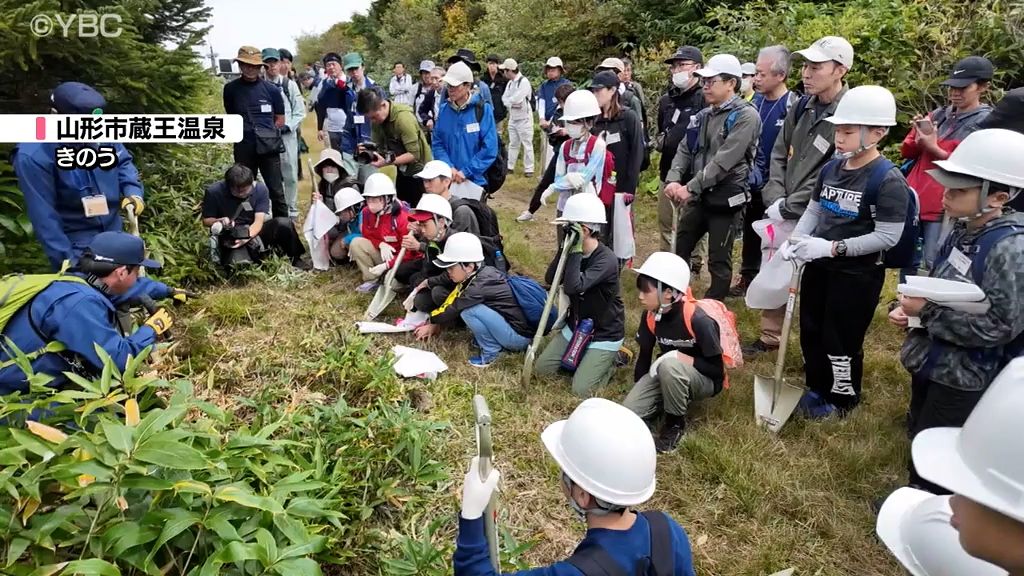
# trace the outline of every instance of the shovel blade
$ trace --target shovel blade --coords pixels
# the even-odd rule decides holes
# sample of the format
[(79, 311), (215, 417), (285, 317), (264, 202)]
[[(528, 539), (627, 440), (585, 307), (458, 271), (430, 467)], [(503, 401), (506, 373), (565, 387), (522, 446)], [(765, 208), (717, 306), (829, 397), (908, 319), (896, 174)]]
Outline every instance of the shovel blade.
[(381, 285), (376, 292), (367, 309), (365, 315), (365, 320), (374, 320), (387, 308), (394, 299), (395, 295), (394, 290), (389, 286)]
[[(758, 376), (755, 375), (754, 386), (755, 419), (758, 425), (764, 427), (773, 433), (778, 433), (788, 420), (794, 411), (804, 391), (803, 389), (789, 384), (784, 381), (777, 382), (775, 378)], [(775, 392), (778, 387), (778, 396), (773, 405), (773, 396)]]
[(528, 348), (525, 355), (523, 368), (521, 378), (522, 384), (525, 386), (529, 385), (532, 378), (533, 368), (535, 362), (536, 352), (535, 346), (531, 344)]

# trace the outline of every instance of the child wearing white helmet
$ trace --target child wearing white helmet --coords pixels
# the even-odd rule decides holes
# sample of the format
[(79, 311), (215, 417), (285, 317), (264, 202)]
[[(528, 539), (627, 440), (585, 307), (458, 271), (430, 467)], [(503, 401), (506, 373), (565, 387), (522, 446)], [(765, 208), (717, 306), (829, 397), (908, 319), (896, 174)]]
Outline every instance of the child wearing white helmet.
[(349, 259), (349, 248), (353, 241), (361, 235), (361, 217), (364, 198), (355, 188), (348, 187), (338, 190), (333, 199), (334, 211), (339, 220), (338, 224), (333, 227), (328, 231), (329, 251), (332, 260), (335, 264), (339, 264)]
[[(356, 289), (360, 292), (372, 292), (378, 287), (378, 279), (393, 266), (398, 264), (395, 260), (401, 246), (402, 238), (408, 233), (409, 227), (408, 218), (410, 209), (402, 202), (397, 200), (395, 186), (389, 177), (382, 173), (374, 173), (367, 178), (363, 192), (366, 203), (361, 215), (361, 236), (354, 239), (349, 248), (351, 256), (361, 271), (364, 283)], [(413, 261), (423, 258), (423, 252), (407, 250), (402, 261)]]
[[(636, 512), (634, 508), (651, 499), (656, 487), (656, 451), (650, 433), (641, 419), (628, 409), (606, 399), (592, 398), (582, 402), (567, 419), (550, 424), (541, 435), (544, 445), (561, 470), (561, 489), (570, 506), (587, 525), (588, 531), (570, 558), (545, 567), (512, 573), (517, 575), (590, 576), (621, 574), (655, 574), (667, 576), (694, 576), (691, 547), (686, 531), (666, 513), (659, 511)], [(484, 531), (483, 512), (497, 486), (500, 473), (493, 469), (486, 480), (480, 481), (479, 460), (474, 457), (464, 483), (456, 551), (453, 560), (455, 576), (492, 576), (498, 574), (491, 563)]]
[[(600, 192), (605, 168), (606, 144), (600, 137), (590, 134), (596, 120), (602, 111), (594, 94), (588, 90), (576, 90), (567, 97), (562, 117), (569, 139), (559, 148), (556, 165), (554, 182), (541, 196), (541, 203), (546, 205), (549, 197), (558, 193), (557, 211), (560, 216), (564, 209), (566, 201), (572, 194), (581, 190), (589, 182), (596, 191)], [(565, 177), (576, 173), (582, 175), (582, 179)], [(611, 199), (601, 198), (607, 204)]]
[[(718, 323), (697, 306), (685, 300), (691, 274), (686, 261), (670, 252), (654, 252), (636, 272), (639, 299), (644, 309), (636, 337), (640, 347), (634, 371), (634, 386), (623, 403), (653, 427), (660, 411), (665, 415), (660, 435), (654, 440), (658, 452), (669, 452), (676, 448), (685, 430), (688, 407), (691, 401), (704, 399), (717, 395), (723, 388), (725, 373)], [(656, 344), (661, 355), (652, 363)]]
[[(556, 223), (567, 225), (572, 241), (564, 270), (562, 287), (570, 302), (567, 321), (562, 330), (554, 335), (536, 361), (535, 372), (539, 375), (552, 375), (564, 370), (572, 373), (572, 392), (584, 398), (609, 381), (616, 358), (624, 339), (624, 308), (620, 293), (619, 274), (619, 262), (614, 252), (601, 242), (601, 229), (606, 222), (604, 205), (595, 194), (581, 193), (570, 197)], [(547, 269), (546, 281), (552, 283), (559, 254)]]
[[(946, 160), (937, 161), (928, 174), (944, 187), (943, 204), (945, 215), (957, 221), (938, 252), (930, 275), (937, 278), (976, 284), (985, 294), (985, 310), (957, 310), (925, 299), (903, 296), (888, 318), (897, 326), (907, 327), (911, 318), (917, 319), (903, 346), (901, 360), (913, 380), (908, 422), (911, 438), (931, 427), (962, 426), (1002, 367), (1024, 349), (1024, 216), (1006, 207), (1024, 186), (1024, 134), (1000, 129), (986, 129), (969, 134)], [(909, 483), (940, 494), (946, 491), (921, 477), (911, 462)]]
[(468, 203), (452, 197), (450, 189), (453, 182), (453, 173), (451, 167), (446, 163), (440, 160), (431, 160), (425, 164), (423, 170), (414, 176), (423, 180), (424, 189), (426, 193), (438, 195), (451, 204), (453, 217), (451, 225), (453, 230), (457, 232), (469, 232), (475, 235), (480, 235), (480, 225), (473, 209)]
[(460, 319), (467, 325), (481, 353), (470, 358), (469, 363), (475, 367), (484, 368), (495, 362), (503, 351), (521, 351), (527, 348), (532, 331), (506, 276), (495, 268), (484, 263), (484, 254), (480, 240), (470, 233), (459, 232), (448, 238), (443, 250), (437, 258), (434, 265), (445, 270), (452, 289), (447, 298), (431, 311), (428, 322), (414, 330), (417, 340), (428, 339), (438, 334), (445, 325), (451, 326)]
[[(994, 381), (962, 428), (937, 428), (924, 431), (914, 439), (912, 453), (914, 463), (923, 477), (954, 492), (948, 503), (952, 511), (951, 524), (959, 533), (959, 543), (968, 554), (1001, 567), (1012, 576), (1024, 575), (1024, 448), (1020, 439), (1024, 432), (1024, 359), (1018, 358), (1010, 363)], [(948, 571), (941, 574), (987, 574), (980, 571)]]
[(805, 366), (807, 390), (800, 402), (799, 411), (807, 418), (818, 419), (834, 414), (845, 416), (860, 403), (863, 369), (863, 342), (874, 315), (885, 279), (884, 253), (898, 243), (902, 236), (912, 193), (899, 169), (879, 153), (877, 146), (896, 122), (896, 102), (891, 92), (880, 86), (860, 86), (849, 90), (836, 107), (835, 114), (824, 120), (835, 125), (834, 140), (837, 156), (822, 169), (808, 204), (791, 237), (779, 250), (785, 259), (796, 259), (804, 265), (800, 294), (800, 337)]
[(453, 211), (449, 202), (440, 195), (428, 193), (423, 195), (415, 209), (410, 214), (410, 233), (403, 238), (402, 245), (408, 250), (416, 250), (425, 254), (425, 259), (413, 263), (419, 266), (408, 277), (406, 284), (415, 288), (413, 305), (403, 323), (412, 326), (419, 326), (427, 321), (430, 312), (443, 303), (455, 286), (446, 273), (446, 268), (438, 266), (436, 259), (443, 251), (448, 238), (456, 232), (453, 227)]

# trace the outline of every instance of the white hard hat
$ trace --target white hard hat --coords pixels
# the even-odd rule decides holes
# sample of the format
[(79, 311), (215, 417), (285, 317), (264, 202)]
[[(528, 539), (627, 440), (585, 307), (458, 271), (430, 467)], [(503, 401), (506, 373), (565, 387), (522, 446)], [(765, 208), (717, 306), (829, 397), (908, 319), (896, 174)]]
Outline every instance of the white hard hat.
[(449, 201), (440, 195), (427, 193), (423, 194), (415, 208), (413, 213), (428, 213), (442, 217), (450, 221), (453, 219), (452, 209)]
[(383, 173), (377, 172), (368, 176), (365, 182), (363, 193), (364, 198), (387, 196), (392, 196), (396, 195), (396, 189), (394, 184), (390, 178)]
[(834, 61), (848, 68), (852, 67), (854, 60), (854, 50), (852, 46), (846, 39), (836, 36), (826, 36), (814, 42), (810, 47), (796, 52), (808, 60), (817, 63), (821, 62)]
[(442, 252), (434, 263), (437, 267), (448, 268), (459, 263), (478, 263), (484, 261), (484, 256), (482, 246), (478, 237), (468, 232), (458, 232), (448, 238)]
[(562, 215), (554, 220), (557, 223), (605, 224), (607, 219), (604, 205), (595, 193), (581, 192), (570, 196), (565, 202)]
[(1020, 522), (1024, 522), (1024, 442), (1019, 441), (1024, 431), (1024, 358), (1017, 358), (1002, 370), (979, 401), (962, 428), (934, 428), (923, 431), (917, 435), (912, 444), (912, 453), (914, 465), (921, 476), (975, 502)]
[(450, 65), (446, 73), (441, 80), (450, 86), (457, 86), (468, 83), (474, 83), (473, 72), (465, 62), (459, 61)]
[(553, 56), (548, 59), (545, 64), (545, 68), (564, 68), (563, 61), (558, 56)]
[(649, 500), (655, 491), (656, 453), (651, 433), (640, 417), (624, 406), (602, 398), (591, 398), (582, 402), (567, 419), (550, 424), (542, 433), (542, 440), (546, 448), (565, 474), (578, 486), (601, 501), (618, 506), (635, 506)]
[(741, 65), (741, 71), (744, 76), (748, 76), (756, 75), (756, 65), (750, 62), (746, 62)]
[(499, 67), (499, 69), (504, 70), (518, 70), (519, 66), (515, 60), (511, 58), (507, 58)]
[(940, 168), (927, 171), (937, 182), (947, 188), (960, 189), (981, 186), (982, 179), (1016, 188), (1024, 187), (1024, 134), (1004, 129), (984, 129), (969, 134), (945, 160), (934, 162)]
[(865, 85), (851, 88), (842, 98), (836, 107), (834, 115), (825, 119), (835, 125), (892, 126), (896, 125), (896, 102), (892, 93), (882, 86)]
[(681, 292), (685, 292), (689, 286), (690, 278), (690, 272), (688, 263), (678, 255), (668, 252), (655, 252), (650, 255), (639, 269), (633, 269), (636, 273), (650, 277), (664, 284)]
[(612, 57), (613, 58), (605, 58), (597, 68), (608, 69), (614, 70), (617, 72), (621, 72), (625, 70), (625, 65), (621, 59)]
[(876, 530), (879, 537), (907, 570), (914, 576), (1005, 576), (1006, 572), (998, 567), (971, 556), (960, 546), (958, 531), (949, 524), (952, 513), (949, 504), (949, 496), (937, 496), (927, 492), (911, 488), (900, 488), (891, 494), (884, 503), (878, 515)]
[(365, 198), (355, 189), (350, 187), (346, 187), (339, 190), (334, 195), (335, 212), (336, 214), (363, 202)]
[(425, 164), (421, 172), (415, 174), (415, 177), (427, 180), (433, 179), (439, 177), (444, 177), (448, 179), (452, 179), (453, 174), (450, 166), (442, 160), (431, 160)]
[(600, 116), (601, 112), (601, 108), (595, 95), (589, 90), (576, 90), (567, 96), (563, 109), (562, 121), (573, 121), (585, 118)]
[(711, 57), (703, 67), (694, 72), (698, 75), (705, 78), (717, 76), (721, 74), (726, 74), (738, 78), (742, 77), (742, 67), (737, 57), (730, 54), (719, 54)]

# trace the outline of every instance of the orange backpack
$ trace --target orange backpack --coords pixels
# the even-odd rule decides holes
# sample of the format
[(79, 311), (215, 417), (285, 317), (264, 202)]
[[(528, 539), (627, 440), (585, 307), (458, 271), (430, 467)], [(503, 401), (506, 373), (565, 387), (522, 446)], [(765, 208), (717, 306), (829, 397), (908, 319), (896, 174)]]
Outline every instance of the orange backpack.
[[(689, 287), (683, 300), (682, 313), (686, 328), (693, 336), (692, 318), (698, 306), (706, 314), (718, 324), (720, 335), (720, 346), (722, 350), (723, 361), (726, 369), (732, 369), (742, 367), (743, 361), (741, 346), (734, 313), (729, 310), (722, 301), (711, 299), (696, 300)], [(649, 331), (653, 334), (655, 333), (655, 320), (653, 314), (647, 313), (646, 322)], [(729, 382), (728, 373), (726, 372), (723, 385), (725, 389), (729, 389)]]

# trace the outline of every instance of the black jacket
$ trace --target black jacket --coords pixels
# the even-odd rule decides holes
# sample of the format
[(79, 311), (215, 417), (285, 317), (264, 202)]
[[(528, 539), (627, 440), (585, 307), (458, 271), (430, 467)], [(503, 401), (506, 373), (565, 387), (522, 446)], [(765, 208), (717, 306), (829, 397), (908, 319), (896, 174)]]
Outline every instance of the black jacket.
[(671, 86), (661, 97), (658, 105), (657, 134), (663, 136), (659, 166), (660, 179), (664, 182), (680, 142), (685, 140), (686, 130), (692, 116), (705, 107), (702, 89), (699, 84), (687, 91)]
[[(569, 255), (566, 262), (562, 284), (564, 290), (570, 301), (568, 320), (568, 327), (573, 331), (580, 320), (590, 318), (595, 322), (593, 341), (617, 341), (623, 339), (625, 326), (624, 307), (620, 293), (618, 259), (612, 249), (600, 243), (598, 247), (587, 259), (578, 253)], [(548, 283), (552, 282), (557, 262), (557, 257), (549, 266), (546, 277)]]
[(622, 107), (617, 117), (610, 119), (600, 115), (590, 133), (603, 137), (614, 158), (616, 178), (616, 192), (635, 193), (639, 182), (640, 170), (644, 158), (645, 146), (642, 126), (639, 116), (631, 110)]
[(547, 135), (548, 143), (556, 150), (556, 155), (553, 155), (553, 159), (555, 159), (560, 150), (561, 144), (568, 140), (568, 136), (561, 133), (555, 133), (553, 129), (556, 128), (564, 128), (564, 123), (562, 119), (564, 112), (563, 108), (559, 108), (552, 114), (551, 122), (552, 132)]
[(483, 304), (500, 314), (512, 327), (516, 332), (525, 337), (532, 337), (535, 333), (530, 328), (523, 312), (510, 287), (506, 276), (493, 267), (485, 265), (473, 276), (460, 285), (461, 293), (448, 307), (442, 306), (432, 312), (431, 323), (444, 325), (453, 323), (459, 319), (461, 312), (479, 304)]
[(507, 117), (508, 113), (507, 109), (502, 101), (502, 96), (507, 86), (508, 82), (503, 73), (499, 70), (493, 80), (486, 70), (481, 76), (481, 81), (486, 83), (491, 92), (491, 100), (494, 107), (495, 124), (499, 123)]

